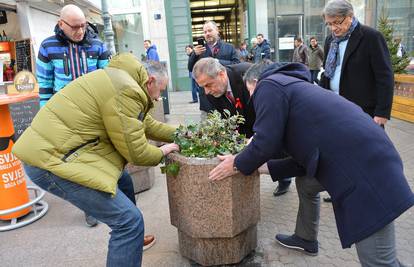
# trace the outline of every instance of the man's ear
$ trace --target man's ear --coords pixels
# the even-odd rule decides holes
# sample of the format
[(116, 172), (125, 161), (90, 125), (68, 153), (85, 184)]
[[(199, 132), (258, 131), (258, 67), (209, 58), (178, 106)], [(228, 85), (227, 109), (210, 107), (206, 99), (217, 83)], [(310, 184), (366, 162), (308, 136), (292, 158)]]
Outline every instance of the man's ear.
[(63, 22), (60, 18), (58, 21), (58, 24), (59, 28), (63, 29), (62, 28)]

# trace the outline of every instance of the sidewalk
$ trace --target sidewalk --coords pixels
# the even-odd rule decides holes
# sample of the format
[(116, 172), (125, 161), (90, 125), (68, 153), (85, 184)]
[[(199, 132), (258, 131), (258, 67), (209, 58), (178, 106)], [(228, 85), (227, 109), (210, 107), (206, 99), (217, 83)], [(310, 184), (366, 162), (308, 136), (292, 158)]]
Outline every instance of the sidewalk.
[[(96, 228), (89, 228), (85, 225), (83, 212), (63, 201), (47, 193), (46, 200), (49, 205), (49, 211), (43, 218), (32, 224), (16, 230), (0, 233), (0, 263), (1, 267), (16, 266), (105, 266), (109, 228), (101, 223)], [(245, 260), (240, 266), (250, 267), (307, 266), (360, 266), (354, 248), (343, 250), (340, 245), (331, 204), (322, 202), (319, 240), (321, 250), (316, 258), (280, 247), (274, 240), (275, 233), (290, 233), (294, 230), (298, 201), (295, 187), (293, 182), (290, 192), (278, 198), (273, 197), (272, 192), (276, 185), (264, 174), (261, 178), (261, 219), (258, 226), (258, 246), (255, 254)], [(157, 178), (153, 188), (137, 196), (138, 205), (143, 212), (146, 226), (146, 233), (156, 235), (157, 241), (156, 245), (144, 253), (143, 267), (178, 267), (197, 266), (179, 254), (177, 231), (170, 223), (168, 201), (165, 176), (160, 174), (159, 168), (155, 167)], [(387, 132), (399, 151), (404, 162), (405, 173), (413, 190), (414, 188), (414, 125), (393, 118), (387, 125)], [(400, 261), (410, 267), (414, 267), (414, 209), (412, 208), (396, 220), (397, 249)], [(191, 92), (175, 92), (170, 94), (171, 114), (167, 116), (167, 121), (172, 124), (195, 122), (199, 121), (198, 104), (187, 104), (191, 99)]]

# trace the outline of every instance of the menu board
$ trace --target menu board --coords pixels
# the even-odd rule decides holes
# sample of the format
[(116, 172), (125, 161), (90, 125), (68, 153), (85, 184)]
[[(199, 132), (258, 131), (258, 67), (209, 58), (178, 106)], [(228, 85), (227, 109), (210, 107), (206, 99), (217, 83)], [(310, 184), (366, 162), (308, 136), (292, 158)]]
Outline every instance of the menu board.
[(39, 110), (39, 98), (35, 98), (37, 99), (33, 99), (9, 105), (10, 111), (13, 121), (15, 131), (15, 135), (16, 139), (20, 137), (24, 130), (29, 127), (33, 119)]
[(31, 44), (30, 39), (26, 39), (24, 40), (20, 40), (15, 42), (16, 63), (17, 71), (18, 72), (23, 70), (27, 70), (31, 72), (32, 72), (32, 59)]

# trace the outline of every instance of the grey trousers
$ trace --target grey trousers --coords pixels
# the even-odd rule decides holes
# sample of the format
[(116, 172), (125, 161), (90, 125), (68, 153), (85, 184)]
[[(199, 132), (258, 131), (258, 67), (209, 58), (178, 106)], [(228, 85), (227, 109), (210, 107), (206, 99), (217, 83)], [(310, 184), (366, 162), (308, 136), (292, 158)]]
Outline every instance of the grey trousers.
[[(316, 242), (318, 234), (320, 210), (320, 197), (319, 193), (325, 190), (319, 182), (315, 178), (305, 176), (303, 177), (298, 177), (295, 179), (299, 200), (299, 206), (296, 223), (295, 234), (303, 239)], [(363, 240), (355, 244), (357, 252), (360, 262), (363, 267), (379, 267), (381, 266), (394, 267), (402, 266), (399, 262), (396, 256), (395, 239), (394, 224), (392, 221), (390, 224)]]

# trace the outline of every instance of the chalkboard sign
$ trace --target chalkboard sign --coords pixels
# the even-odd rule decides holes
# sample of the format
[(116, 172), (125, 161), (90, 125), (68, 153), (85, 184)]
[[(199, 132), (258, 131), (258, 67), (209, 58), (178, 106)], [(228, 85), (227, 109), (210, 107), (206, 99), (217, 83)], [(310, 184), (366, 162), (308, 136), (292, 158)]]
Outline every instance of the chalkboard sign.
[(15, 42), (16, 62), (17, 72), (24, 70), (32, 71), (32, 59), (31, 46), (30, 39), (25, 39), (27, 40), (23, 40), (17, 41)]
[(29, 127), (34, 117), (37, 113), (39, 110), (39, 100), (37, 97), (36, 99), (32, 99), (30, 100), (9, 105), (10, 111), (13, 121), (15, 131), (15, 135), (16, 139), (19, 138), (26, 128)]

